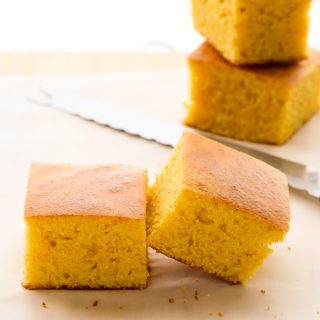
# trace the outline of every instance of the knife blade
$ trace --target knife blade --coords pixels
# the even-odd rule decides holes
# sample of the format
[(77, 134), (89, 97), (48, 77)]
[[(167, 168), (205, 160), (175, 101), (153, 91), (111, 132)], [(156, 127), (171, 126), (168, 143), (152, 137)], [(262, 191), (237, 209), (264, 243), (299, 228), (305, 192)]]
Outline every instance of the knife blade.
[(41, 90), (44, 95), (42, 98), (27, 98), (30, 102), (51, 107), (99, 124), (113, 128), (144, 139), (154, 141), (167, 146), (174, 147), (177, 143), (184, 131), (189, 131), (217, 141), (237, 150), (246, 153), (271, 165), (286, 174), (290, 186), (296, 189), (307, 191), (310, 195), (320, 199), (320, 168), (303, 164), (262, 152), (240, 144), (235, 140), (215, 135), (207, 132), (157, 118), (137, 111), (133, 111), (129, 108), (103, 104), (76, 96), (42, 88)]

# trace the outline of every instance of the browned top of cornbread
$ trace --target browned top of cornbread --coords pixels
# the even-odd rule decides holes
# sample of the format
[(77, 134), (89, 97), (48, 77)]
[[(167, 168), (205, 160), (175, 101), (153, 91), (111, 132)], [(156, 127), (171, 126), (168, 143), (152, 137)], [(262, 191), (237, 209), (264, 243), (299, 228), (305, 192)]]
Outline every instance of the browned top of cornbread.
[(139, 219), (143, 219), (145, 215), (146, 205), (146, 189), (147, 175), (146, 170), (136, 168), (124, 165), (82, 165), (60, 164), (50, 164), (36, 163), (31, 165), (25, 205), (25, 217), (36, 216), (76, 215), (91, 216), (112, 216)]
[(292, 63), (272, 64), (261, 66), (235, 66), (231, 64), (220, 55), (219, 52), (206, 42), (204, 42), (199, 48), (189, 55), (189, 61), (203, 61), (217, 65), (225, 66), (227, 67), (250, 72), (258, 75), (274, 79), (285, 83), (291, 85), (308, 74), (312, 70), (316, 67), (320, 65), (320, 52), (314, 49), (309, 48), (309, 58), (301, 61)]
[(290, 218), (289, 205), (289, 194), (287, 180), (284, 174), (278, 170), (263, 162), (245, 154), (237, 151), (207, 138), (201, 136), (185, 132), (181, 140), (184, 165), (184, 175), (185, 183), (187, 188), (218, 201), (221, 200), (228, 203), (235, 208), (255, 214), (268, 222), (271, 226), (287, 232)]

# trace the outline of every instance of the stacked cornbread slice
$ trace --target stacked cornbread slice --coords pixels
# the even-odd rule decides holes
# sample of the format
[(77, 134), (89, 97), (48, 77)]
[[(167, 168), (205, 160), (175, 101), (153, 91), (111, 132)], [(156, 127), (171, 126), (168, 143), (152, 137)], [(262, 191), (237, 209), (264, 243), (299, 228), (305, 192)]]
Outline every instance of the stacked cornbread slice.
[(283, 143), (312, 116), (319, 110), (320, 69), (320, 54), (314, 50), (310, 50), (310, 58), (296, 63), (281, 65), (238, 67), (229, 63), (208, 43), (203, 43), (189, 58), (189, 62), (191, 74), (191, 103), (185, 121), (188, 125), (238, 139), (279, 144)]
[(146, 171), (123, 165), (101, 165), (35, 164), (31, 166), (25, 206), (26, 241), (24, 286), (31, 289), (42, 288), (143, 288), (147, 286), (148, 274), (145, 215), (146, 211), (146, 196), (147, 178)]
[(229, 61), (233, 64), (239, 65), (262, 64), (270, 62), (286, 62), (299, 60), (308, 57), (307, 38), (309, 21), (308, 16), (311, 0), (279, 0), (275, 1), (265, 0), (192, 0), (193, 17), (195, 27), (206, 39), (213, 46)]
[(189, 62), (191, 78), (191, 99), (185, 123), (196, 128), (239, 139), (259, 142), (281, 144), (285, 142), (309, 119), (319, 110), (320, 74), (320, 53), (307, 47), (308, 15), (310, 0), (269, 1), (261, 0), (250, 1), (242, 0), (192, 0), (194, 24), (197, 30), (208, 40), (189, 56)]

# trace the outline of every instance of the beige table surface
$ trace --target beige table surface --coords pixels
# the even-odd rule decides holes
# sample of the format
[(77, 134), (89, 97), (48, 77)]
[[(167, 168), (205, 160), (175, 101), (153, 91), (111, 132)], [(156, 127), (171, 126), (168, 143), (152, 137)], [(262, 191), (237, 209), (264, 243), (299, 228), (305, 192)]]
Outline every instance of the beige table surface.
[(113, 72), (139, 70), (154, 69), (177, 68), (181, 68), (185, 67), (186, 61), (186, 54), (173, 52), (167, 53), (137, 53), (119, 52), (117, 53), (109, 52), (34, 52), (0, 52), (0, 76), (17, 75), (41, 75), (48, 74), (53, 75), (96, 74), (104, 74)]
[[(166, 161), (171, 152), (170, 148), (136, 138), (54, 110), (27, 103), (24, 96), (36, 95), (39, 84), (54, 86), (76, 94), (117, 105), (121, 104), (178, 122), (184, 113), (181, 104), (187, 93), (186, 73), (181, 71), (152, 71), (146, 72), (132, 72), (121, 75), (72, 77), (24, 77), (0, 78), (0, 212), (2, 224), (0, 235), (0, 319), (195, 319), (210, 319), (219, 318), (218, 313), (225, 319), (320, 319), (320, 202), (301, 192), (291, 190), (291, 203), (292, 217), (290, 230), (284, 243), (275, 245), (274, 250), (253, 279), (244, 286), (232, 286), (213, 277), (150, 251), (151, 280), (147, 290), (84, 291), (49, 290), (31, 291), (23, 289), (20, 284), (22, 277), (24, 236), (23, 213), (24, 197), (29, 164), (35, 161), (88, 163), (127, 163), (149, 168), (151, 179)], [(284, 147), (257, 146), (270, 152), (285, 155), (289, 158), (320, 165), (320, 143), (318, 137), (320, 119), (318, 115)], [(194, 290), (199, 292), (199, 300), (194, 299)], [(41, 306), (42, 301), (46, 303), (47, 309)], [(98, 306), (91, 305), (98, 299)], [(172, 297), (175, 303), (167, 302)], [(267, 291), (262, 295), (261, 290)]]

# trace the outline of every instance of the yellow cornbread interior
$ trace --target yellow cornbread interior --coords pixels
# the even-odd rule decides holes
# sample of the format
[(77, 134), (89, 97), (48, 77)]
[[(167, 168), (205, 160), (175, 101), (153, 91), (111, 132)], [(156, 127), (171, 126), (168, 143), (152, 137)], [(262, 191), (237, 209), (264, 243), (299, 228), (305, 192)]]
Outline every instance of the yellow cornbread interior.
[(279, 80), (272, 77), (258, 75), (252, 71), (234, 67), (227, 64), (219, 64), (189, 59), (191, 90), (190, 103), (185, 121), (188, 125), (222, 135), (244, 140), (277, 144), (281, 144), (285, 142), (312, 116), (319, 110), (320, 68), (316, 68), (307, 75), (292, 83)]
[(283, 133), (283, 140), (285, 141), (319, 110), (320, 84), (320, 65), (316, 69), (307, 76), (297, 82), (290, 92), (290, 96), (285, 107), (285, 117)]
[(131, 219), (114, 217), (70, 216), (43, 216), (39, 217), (29, 217), (25, 219), (26, 225), (26, 258), (24, 286), (28, 288), (131, 288), (143, 288), (147, 286), (148, 276), (145, 223), (143, 219)]
[(196, 29), (205, 37), (208, 42), (221, 52), (224, 57), (231, 61), (235, 61), (234, 53), (234, 49), (233, 45), (235, 33), (234, 34), (235, 17), (234, 13), (235, 9), (235, 0), (229, 0), (221, 1), (217, 0), (191, 0), (192, 6), (192, 15), (195, 29)]
[(174, 212), (176, 200), (181, 190), (183, 178), (182, 165), (178, 158), (180, 158), (181, 148), (182, 150), (182, 144), (178, 143), (172, 154), (170, 159), (161, 173), (156, 178), (156, 182), (148, 189), (148, 200), (146, 222), (147, 220), (147, 235), (149, 235), (157, 229), (160, 225), (168, 212)]
[(228, 281), (236, 283), (244, 283), (252, 276), (271, 251), (269, 245), (277, 241), (281, 241), (284, 236), (284, 232), (274, 229), (265, 220), (250, 212), (244, 212), (219, 199), (212, 199), (195, 192), (183, 183), (183, 160), (179, 153), (180, 145), (174, 153), (168, 164), (150, 189), (149, 196), (149, 204), (147, 216), (147, 224), (148, 244), (155, 249), (168, 256), (194, 267), (198, 267), (205, 271), (216, 275)]
[(307, 38), (309, 23), (308, 13), (311, 2), (310, 0), (279, 0), (275, 1), (263, 0), (255, 0), (251, 1), (243, 0), (192, 0), (192, 13), (195, 27), (214, 47), (220, 51), (225, 58), (234, 64), (260, 64), (270, 62), (277, 62), (294, 61), (307, 57)]

